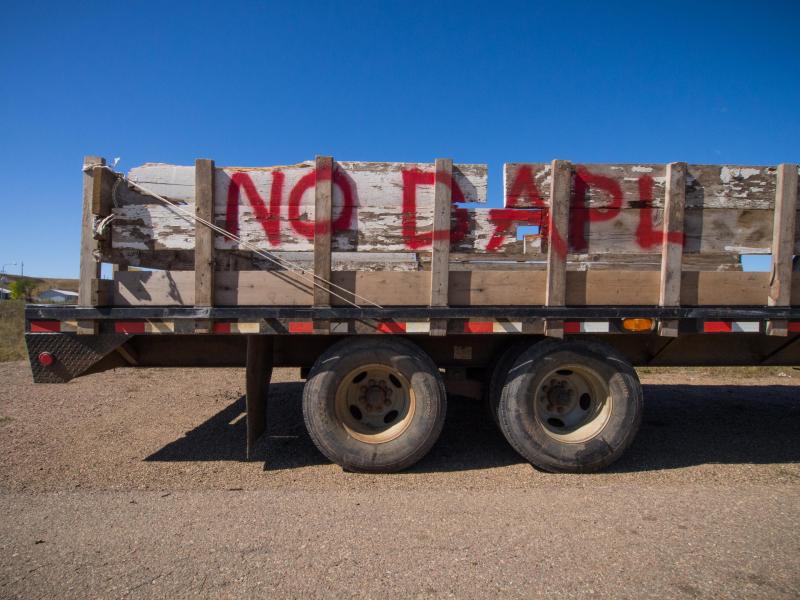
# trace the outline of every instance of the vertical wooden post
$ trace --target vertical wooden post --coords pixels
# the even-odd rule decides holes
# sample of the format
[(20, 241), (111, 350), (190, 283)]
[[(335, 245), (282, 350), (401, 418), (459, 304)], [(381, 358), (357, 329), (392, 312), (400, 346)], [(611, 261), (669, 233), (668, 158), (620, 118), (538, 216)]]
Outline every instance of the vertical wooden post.
[[(195, 227), (195, 306), (212, 307), (214, 303), (214, 248), (215, 238), (214, 231), (206, 226), (196, 222)], [(195, 213), (197, 217), (213, 223), (214, 217), (214, 206), (215, 164), (213, 160), (205, 159), (197, 159), (195, 165)]]
[[(566, 297), (566, 263), (568, 248), (569, 205), (571, 192), (572, 176), (572, 166), (570, 162), (561, 160), (553, 160), (551, 171), (551, 188), (548, 233), (547, 273), (545, 299), (546, 306), (564, 306)], [(545, 325), (545, 335), (560, 338), (564, 336), (563, 319), (547, 319)]]
[[(314, 247), (314, 263), (315, 285), (313, 289), (313, 306), (319, 308), (330, 307), (330, 290), (327, 284), (323, 282), (331, 279), (332, 198), (333, 194), (333, 158), (328, 156), (316, 156), (316, 165)], [(326, 320), (313, 320), (314, 333), (322, 334), (329, 333), (330, 327), (330, 322)]]
[[(798, 183), (798, 164), (785, 163), (778, 165), (773, 230), (771, 279), (768, 300), (769, 306), (789, 306), (791, 301), (792, 277), (792, 265), (795, 243), (795, 223), (797, 211)], [(788, 336), (788, 320), (773, 320), (767, 322), (767, 335)]]
[(246, 380), (246, 421), (247, 427), (246, 454), (248, 461), (254, 457), (254, 451), (257, 440), (265, 433), (267, 424), (267, 400), (273, 362), (273, 337), (261, 335), (249, 335), (247, 339)]
[[(435, 159), (435, 166), (434, 209), (432, 233), (431, 277), (430, 292), (430, 307), (448, 307), (450, 234), (452, 197), (452, 159)], [(430, 328), (430, 336), (444, 336), (447, 332), (447, 319), (431, 319)]]
[[(211, 307), (214, 303), (214, 272), (215, 268), (214, 251), (215, 236), (213, 230), (199, 222), (195, 222), (195, 249), (194, 253), (195, 285), (195, 306), (202, 307)], [(213, 160), (205, 159), (197, 159), (195, 163), (195, 213), (197, 217), (213, 223), (214, 217), (214, 206), (215, 164)], [(195, 333), (212, 333), (212, 321), (204, 319), (195, 321)]]
[[(687, 163), (683, 162), (667, 163), (664, 215), (663, 222), (662, 257), (660, 281), (660, 291), (659, 306), (679, 306), (681, 294), (682, 264)], [(658, 335), (669, 337), (678, 337), (679, 319), (664, 319), (659, 322)]]
[[(101, 263), (99, 254), (100, 246), (94, 235), (94, 227), (95, 217), (93, 209), (94, 205), (94, 169), (89, 167), (105, 165), (105, 159), (97, 156), (85, 156), (83, 162), (83, 185), (80, 266), (79, 292), (78, 305), (82, 307), (92, 307), (98, 304), (99, 286), (97, 282), (101, 275)], [(97, 333), (97, 321), (78, 320), (76, 333), (91, 335)]]

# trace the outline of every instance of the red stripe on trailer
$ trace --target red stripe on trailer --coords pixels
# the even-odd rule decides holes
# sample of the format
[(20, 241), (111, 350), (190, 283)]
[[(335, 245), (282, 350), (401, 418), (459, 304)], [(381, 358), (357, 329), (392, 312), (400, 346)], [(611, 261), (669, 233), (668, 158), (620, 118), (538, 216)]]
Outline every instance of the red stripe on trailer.
[(800, 321), (796, 321), (794, 322), (790, 322), (788, 325), (788, 331), (791, 332), (796, 332), (800, 333)]
[(566, 321), (563, 325), (565, 333), (581, 333), (581, 323), (576, 321)]
[(60, 321), (32, 321), (30, 324), (30, 332), (35, 333), (60, 333), (61, 329), (61, 325)]
[(227, 322), (213, 322), (212, 329), (213, 333), (231, 333), (231, 323)]
[(406, 322), (384, 321), (386, 322), (379, 322), (377, 325), (377, 330), (382, 333), (402, 333), (406, 332)]
[(733, 332), (733, 325), (731, 322), (719, 321), (708, 321), (703, 324), (703, 331), (708, 333), (715, 332)]
[(116, 321), (114, 325), (116, 333), (135, 334), (141, 334), (145, 333), (146, 323), (143, 321), (131, 321), (133, 322)]
[(467, 321), (464, 325), (464, 333), (493, 333), (493, 322), (491, 321), (486, 322), (480, 321)]
[(313, 333), (313, 321), (302, 321), (300, 322), (289, 322), (289, 333)]

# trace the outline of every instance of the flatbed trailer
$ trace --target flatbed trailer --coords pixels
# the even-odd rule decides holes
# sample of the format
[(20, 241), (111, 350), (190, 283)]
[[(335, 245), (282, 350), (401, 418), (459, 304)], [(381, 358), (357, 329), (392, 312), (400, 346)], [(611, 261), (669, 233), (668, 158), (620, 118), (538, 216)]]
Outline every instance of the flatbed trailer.
[[(487, 168), (483, 165), (454, 165), (448, 158), (429, 163), (340, 163), (327, 156), (297, 165), (259, 168), (219, 167), (202, 158), (192, 167), (146, 164), (123, 176), (98, 157), (84, 158), (84, 184), (80, 290), (78, 306), (29, 305), (26, 310), (26, 338), (34, 381), (55, 383), (117, 367), (247, 367), (247, 455), (266, 427), (266, 397), (272, 367), (297, 366), (307, 379), (303, 401), (305, 421), (314, 442), (325, 456), (353, 471), (396, 471), (412, 465), (434, 445), (444, 422), (447, 394), (484, 397), (509, 444), (534, 465), (550, 471), (588, 471), (600, 469), (619, 457), (636, 434), (642, 413), (642, 392), (633, 366), (800, 365), (800, 277), (794, 277), (798, 253), (798, 166), (660, 165), (575, 165), (565, 161), (505, 164), (503, 208), (473, 208), (487, 197)], [(742, 254), (771, 254), (771, 273), (741, 271)], [(100, 278), (101, 263), (114, 264), (113, 279)]]

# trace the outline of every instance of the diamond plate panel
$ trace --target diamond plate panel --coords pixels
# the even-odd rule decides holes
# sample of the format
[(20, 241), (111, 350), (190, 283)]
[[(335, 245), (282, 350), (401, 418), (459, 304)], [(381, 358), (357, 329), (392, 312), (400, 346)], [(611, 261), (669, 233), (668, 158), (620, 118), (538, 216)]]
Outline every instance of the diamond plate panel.
[[(94, 335), (59, 334), (49, 333), (26, 333), (25, 337), (34, 381), (38, 383), (64, 383), (79, 375), (126, 341), (129, 336), (112, 334)], [(44, 367), (38, 363), (37, 357), (40, 353), (45, 351), (50, 353), (56, 358), (52, 366)]]

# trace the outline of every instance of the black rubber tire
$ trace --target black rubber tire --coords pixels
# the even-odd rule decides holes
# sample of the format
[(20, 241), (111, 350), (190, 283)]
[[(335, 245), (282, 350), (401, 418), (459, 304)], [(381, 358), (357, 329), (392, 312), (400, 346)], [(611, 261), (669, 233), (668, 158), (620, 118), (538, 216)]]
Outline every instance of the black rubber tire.
[[(604, 343), (585, 340), (546, 340), (536, 344), (520, 355), (508, 373), (498, 408), (500, 427), (507, 440), (516, 451), (535, 466), (550, 472), (594, 472), (607, 466), (619, 458), (635, 437), (641, 423), (643, 404), (641, 385), (634, 369), (616, 350)], [(533, 397), (540, 380), (560, 364), (577, 364), (590, 368), (606, 380), (612, 400), (611, 412), (606, 424), (595, 436), (581, 443), (568, 443), (552, 438), (534, 416)]]
[[(307, 429), (314, 443), (324, 456), (348, 470), (360, 472), (395, 472), (408, 468), (427, 454), (437, 440), (443, 428), (446, 412), (446, 394), (443, 380), (438, 369), (429, 356), (413, 343), (403, 338), (378, 336), (367, 338), (351, 338), (340, 341), (320, 355), (310, 372), (303, 391), (303, 413)], [(416, 409), (408, 428), (397, 438), (383, 443), (373, 444), (356, 439), (350, 435), (337, 418), (335, 410), (336, 391), (343, 377), (360, 366), (374, 363), (390, 365), (404, 375), (415, 395)]]
[(499, 428), (498, 408), (500, 401), (502, 392), (509, 370), (513, 365), (521, 354), (535, 342), (527, 341), (516, 341), (496, 356), (492, 364), (490, 375), (489, 384), (486, 390), (486, 401), (489, 412), (495, 424)]

